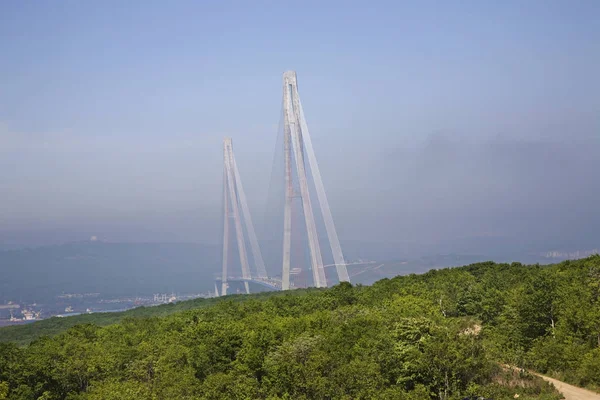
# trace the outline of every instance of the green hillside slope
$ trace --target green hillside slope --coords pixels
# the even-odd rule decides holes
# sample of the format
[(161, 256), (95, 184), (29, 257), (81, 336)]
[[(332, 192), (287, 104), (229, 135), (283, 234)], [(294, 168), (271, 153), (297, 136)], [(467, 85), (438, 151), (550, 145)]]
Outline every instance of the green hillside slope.
[[(486, 263), (382, 280), (369, 287), (342, 284), (330, 289), (231, 297), (210, 304), (198, 301), (165, 308), (136, 310), (115, 324), (102, 327), (92, 324), (77, 325), (51, 338), (39, 338), (24, 348), (10, 343), (0, 344), (0, 396), (18, 399), (430, 399), (461, 399), (473, 396), (498, 399), (559, 399), (553, 388), (527, 374), (500, 368), (500, 363), (533, 368), (579, 385), (600, 386), (600, 255), (546, 267)], [(54, 331), (66, 328), (72, 321), (64, 320)]]
[[(91, 324), (98, 326), (104, 326), (114, 324), (126, 318), (137, 318), (160, 317), (186, 310), (204, 308), (225, 300), (236, 302), (248, 300), (245, 296), (232, 295), (222, 298), (198, 299), (149, 307), (139, 307), (128, 311), (85, 314), (67, 317), (55, 317), (23, 325), (15, 325), (0, 328), (0, 342), (9, 342), (21, 345), (26, 345), (37, 338), (45, 336), (54, 336), (76, 325)], [(254, 299), (265, 299), (273, 296), (284, 295), (280, 292), (263, 292), (250, 295)], [(317, 289), (294, 290), (293, 295), (297, 296)]]

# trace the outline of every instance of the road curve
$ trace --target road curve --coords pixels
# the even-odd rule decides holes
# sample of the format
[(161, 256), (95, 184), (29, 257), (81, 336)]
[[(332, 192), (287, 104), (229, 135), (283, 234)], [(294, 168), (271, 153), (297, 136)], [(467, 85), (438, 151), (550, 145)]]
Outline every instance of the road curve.
[(566, 400), (600, 400), (600, 394), (595, 393), (591, 391), (568, 384), (563, 382), (540, 374), (534, 373), (546, 381), (552, 383), (564, 396)]

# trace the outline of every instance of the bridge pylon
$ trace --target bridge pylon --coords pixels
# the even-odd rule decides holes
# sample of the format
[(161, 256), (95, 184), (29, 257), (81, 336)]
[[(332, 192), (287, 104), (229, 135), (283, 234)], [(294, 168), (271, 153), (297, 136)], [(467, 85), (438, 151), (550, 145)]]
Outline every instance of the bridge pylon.
[[(224, 167), (223, 172), (223, 202), (224, 206), (222, 267), (221, 286), (220, 296), (226, 295), (228, 287), (228, 272), (230, 241), (230, 226), (232, 222), (237, 244), (242, 275), (242, 280), (246, 293), (249, 293), (249, 282), (253, 278), (266, 279), (267, 275), (265, 266), (253, 225), (241, 179), (234, 155), (232, 142), (231, 138), (225, 138), (223, 144)], [(254, 273), (252, 272), (249, 264), (244, 231), (245, 226), (247, 235), (254, 262)]]
[[(300, 196), (306, 227), (314, 287), (324, 287), (328, 286), (323, 264), (322, 256), (308, 183), (308, 173), (312, 178), (336, 268), (339, 281), (350, 281), (345, 261), (327, 198), (298, 92), (297, 76), (295, 71), (288, 71), (283, 74), (284, 149), (285, 171), (285, 194), (283, 244), (282, 290), (288, 290), (290, 286), (291, 241), (292, 223), (292, 199)], [(300, 188), (299, 196), (294, 190), (294, 177)], [(307, 156), (309, 169), (305, 167), (305, 155)]]

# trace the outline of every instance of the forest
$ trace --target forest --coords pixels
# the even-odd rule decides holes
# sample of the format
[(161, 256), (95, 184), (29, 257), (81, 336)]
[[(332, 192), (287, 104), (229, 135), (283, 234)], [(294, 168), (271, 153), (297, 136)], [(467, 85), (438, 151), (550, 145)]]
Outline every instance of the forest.
[(89, 323), (54, 328), (53, 335), (36, 337), (30, 344), (0, 343), (0, 399), (374, 399), (514, 399), (560, 399), (560, 395), (550, 385), (526, 371), (537, 371), (580, 386), (596, 389), (600, 388), (600, 255), (548, 266), (535, 265), (484, 263), (380, 280), (369, 287), (344, 283), (322, 290), (313, 289), (269, 294), (228, 296), (197, 307), (181, 308), (155, 316), (147, 314), (129, 316), (105, 326)]

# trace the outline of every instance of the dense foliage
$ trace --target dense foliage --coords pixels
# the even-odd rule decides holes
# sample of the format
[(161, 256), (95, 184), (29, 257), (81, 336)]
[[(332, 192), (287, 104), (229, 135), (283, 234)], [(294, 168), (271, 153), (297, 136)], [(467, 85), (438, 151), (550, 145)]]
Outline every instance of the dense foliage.
[(327, 290), (281, 293), (270, 296), (229, 296), (209, 307), (186, 310), (164, 317), (127, 318), (112, 326), (78, 325), (52, 338), (38, 338), (26, 347), (0, 343), (0, 397), (19, 399), (433, 399), (460, 399), (473, 395), (505, 399), (520, 395), (520, 399), (558, 399), (552, 389), (527, 375), (518, 376), (501, 367), (501, 363), (533, 368), (582, 385), (600, 385), (600, 255), (586, 259), (547, 267), (484, 263), (383, 280), (369, 287), (342, 284)]
[[(54, 336), (76, 325), (87, 324), (91, 324), (99, 326), (104, 326), (117, 323), (126, 318), (139, 318), (160, 317), (187, 310), (208, 307), (222, 300), (218, 298), (199, 298), (193, 300), (148, 307), (140, 307), (122, 312), (112, 312), (85, 314), (63, 318), (59, 317), (54, 317), (28, 324), (8, 326), (0, 328), (0, 342), (10, 342), (22, 345), (28, 344), (35, 339), (44, 336)], [(264, 292), (251, 295), (255, 299), (259, 299), (273, 296), (280, 295), (280, 292)], [(245, 300), (244, 296), (230, 296), (228, 300), (236, 302)], [(303, 294), (304, 290), (294, 291), (295, 296)]]

